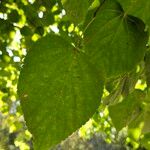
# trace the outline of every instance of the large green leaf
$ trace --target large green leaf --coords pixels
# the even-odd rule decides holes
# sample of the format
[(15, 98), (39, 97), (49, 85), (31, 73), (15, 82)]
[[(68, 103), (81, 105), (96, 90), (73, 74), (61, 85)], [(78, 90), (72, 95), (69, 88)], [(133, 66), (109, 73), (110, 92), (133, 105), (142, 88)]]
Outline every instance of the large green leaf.
[(148, 35), (144, 32), (145, 26), (143, 22), (137, 18), (128, 15), (124, 13), (119, 3), (114, 0), (106, 0), (101, 7), (95, 18), (92, 22), (90, 22), (85, 32), (84, 41), (86, 54), (90, 56), (91, 61), (95, 64), (97, 68), (103, 68), (103, 70), (105, 70), (107, 77), (111, 77), (117, 75), (130, 71), (140, 62), (144, 55), (146, 48), (146, 44), (148, 39)]
[(145, 98), (145, 94), (141, 91), (137, 91), (139, 90), (135, 91), (131, 94), (125, 98), (124, 99), (122, 102), (116, 105), (113, 105), (109, 107), (110, 117), (112, 118), (112, 122), (113, 122), (117, 130), (121, 130), (122, 128), (127, 126), (128, 125), (133, 122), (141, 116), (141, 114), (143, 114), (142, 106), (142, 102), (146, 99), (143, 98)]
[(48, 35), (37, 42), (31, 49), (26, 57), (25, 61), (24, 66), (21, 72), (18, 87), (18, 93), (20, 97), (22, 107), (27, 125), (30, 131), (33, 135), (34, 143), (35, 150), (48, 150), (49, 147), (53, 146), (63, 140), (87, 121), (94, 113), (99, 106), (103, 88), (103, 84), (101, 76), (94, 68), (94, 66), (90, 63), (84, 53), (78, 51), (77, 49), (60, 37), (55, 35)]
[(94, 0), (62, 0), (62, 3), (65, 9), (67, 14), (71, 20), (72, 21), (75, 23), (77, 23), (77, 24), (82, 22), (83, 21), (84, 21), (86, 14), (88, 10), (88, 8), (93, 1)]
[(123, 7), (124, 11), (127, 13), (136, 17), (138, 17), (143, 20), (143, 21), (149, 25), (150, 25), (150, 15), (148, 15), (150, 11), (150, 1), (148, 0), (118, 0)]

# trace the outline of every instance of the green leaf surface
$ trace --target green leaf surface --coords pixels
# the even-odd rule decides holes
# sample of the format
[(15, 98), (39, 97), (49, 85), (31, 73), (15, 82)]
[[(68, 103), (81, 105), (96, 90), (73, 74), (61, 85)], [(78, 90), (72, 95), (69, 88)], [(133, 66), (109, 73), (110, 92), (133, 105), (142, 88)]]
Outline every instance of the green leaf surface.
[(141, 91), (135, 90), (137, 91), (135, 91), (131, 94), (125, 98), (124, 98), (122, 102), (116, 105), (113, 105), (109, 107), (110, 117), (112, 118), (112, 122), (113, 122), (115, 126), (118, 131), (122, 129), (124, 127), (125, 127), (136, 120), (135, 119), (139, 118), (140, 116), (143, 111), (142, 110), (142, 105), (141, 105), (145, 97), (144, 96), (143, 92)]
[(122, 74), (128, 71), (131, 71), (141, 60), (144, 56), (144, 55), (146, 48), (146, 44), (148, 40), (148, 35), (145, 31), (144, 33), (145, 26), (143, 22), (137, 18), (134, 17), (126, 14), (125, 15), (119, 3), (114, 0), (114, 1), (110, 0), (106, 0), (102, 6), (101, 7), (95, 18), (92, 22), (90, 22), (85, 32), (84, 40), (85, 50), (87, 54), (98, 69), (104, 70), (107, 76), (107, 77), (111, 77)]
[(37, 42), (31, 49), (26, 57), (24, 65), (20, 75), (18, 87), (18, 93), (20, 97), (22, 107), (27, 125), (29, 129), (33, 136), (35, 150), (48, 150), (48, 148), (55, 145), (63, 140), (80, 127), (91, 117), (99, 106), (103, 88), (103, 83), (101, 75), (97, 72), (92, 64), (88, 60), (84, 53), (77, 50), (77, 49), (60, 37), (55, 35), (48, 35)]
[(148, 0), (118, 0), (122, 6), (125, 12), (126, 13), (127, 13), (134, 16), (139, 18), (143, 20), (146, 24), (150, 25), (150, 15), (148, 15), (150, 11), (150, 1)]
[(76, 24), (83, 22), (85, 18), (86, 14), (88, 10), (88, 8), (92, 2), (92, 0), (81, 0), (83, 1), (79, 0), (62, 0), (62, 3), (65, 9), (67, 14), (71, 20), (72, 21)]
[(150, 149), (150, 141), (149, 143), (150, 139), (150, 133), (146, 133), (148, 134), (145, 134), (143, 138), (142, 138), (140, 142), (142, 143), (140, 144), (148, 150)]
[[(150, 133), (150, 103), (149, 105), (148, 103), (147, 108), (146, 110), (143, 118), (144, 118), (144, 126), (142, 132), (145, 133)], [(148, 100), (150, 100), (150, 94), (148, 97)]]
[(54, 20), (55, 22), (53, 14), (51, 12), (47, 12), (46, 14), (45, 12), (43, 18), (40, 19), (42, 23), (43, 24), (47, 26), (50, 25), (54, 24)]
[(143, 134), (148, 133), (150, 132), (150, 120), (149, 122), (150, 118), (150, 102), (149, 104), (150, 100), (150, 93), (148, 92), (141, 100), (144, 102), (142, 106), (141, 104), (141, 107), (143, 110), (139, 115), (129, 126), (131, 128), (135, 128), (139, 126), (139, 125), (143, 125), (141, 126), (142, 132)]
[(10, 14), (8, 14), (8, 17), (9, 21), (14, 22), (18, 22), (20, 18), (20, 17), (17, 10), (12, 10)]
[(149, 50), (146, 54), (145, 59), (145, 72), (146, 78), (147, 86), (150, 87), (150, 52)]
[(25, 36), (29, 36), (33, 34), (31, 29), (27, 26), (23, 26), (25, 27), (21, 28), (20, 33), (21, 31), (21, 34)]

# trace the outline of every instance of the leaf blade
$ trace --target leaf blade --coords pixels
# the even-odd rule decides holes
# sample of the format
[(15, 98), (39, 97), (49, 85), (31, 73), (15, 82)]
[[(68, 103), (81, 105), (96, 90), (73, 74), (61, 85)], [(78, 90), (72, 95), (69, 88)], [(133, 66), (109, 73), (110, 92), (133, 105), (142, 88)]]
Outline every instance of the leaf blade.
[(21, 72), (19, 80), (18, 89), (18, 93), (21, 99), (21, 103), (27, 125), (29, 129), (33, 135), (34, 141), (34, 146), (36, 150), (45, 149), (45, 150), (63, 140), (87, 121), (93, 115), (97, 108), (100, 103), (100, 99), (102, 94), (103, 87), (103, 83), (99, 77), (100, 76), (97, 71), (93, 70), (93, 65), (89, 63), (87, 58), (81, 53), (77, 52), (75, 48), (70, 44), (64, 40), (60, 37), (52, 35), (50, 35), (43, 38), (36, 43), (29, 52), (25, 60), (24, 68)]
[(84, 0), (80, 1), (76, 0), (62, 0), (62, 5), (63, 3), (64, 9), (65, 9), (67, 14), (71, 20), (72, 21), (77, 24), (82, 22), (83, 21), (84, 21), (86, 14), (88, 10), (88, 8), (93, 1), (94, 0), (87, 1), (89, 0)]
[(122, 0), (118, 0), (123, 7), (126, 13), (127, 13), (134, 16), (139, 18), (143, 20), (146, 24), (150, 25), (150, 19), (149, 15), (146, 15), (149, 13), (150, 9), (150, 1), (146, 0), (125, 0), (127, 1)]
[[(146, 50), (146, 44), (148, 39), (148, 35), (144, 32), (145, 26), (143, 22), (137, 18), (124, 14), (124, 13), (120, 4), (115, 1), (106, 0), (102, 5), (94, 20), (88, 27), (85, 32), (84, 42), (86, 54), (90, 56), (91, 62), (93, 62), (97, 68), (101, 68), (100, 69), (105, 71), (107, 78), (120, 75), (130, 71), (141, 61), (144, 56), (144, 54)], [(135, 55), (135, 49), (136, 51), (136, 58)]]

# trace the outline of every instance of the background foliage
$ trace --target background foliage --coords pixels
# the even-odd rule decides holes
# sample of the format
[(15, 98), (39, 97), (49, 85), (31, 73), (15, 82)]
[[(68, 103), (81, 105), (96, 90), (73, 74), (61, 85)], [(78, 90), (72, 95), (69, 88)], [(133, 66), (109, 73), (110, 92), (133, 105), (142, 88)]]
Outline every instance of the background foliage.
[[(101, 68), (112, 65), (109, 70), (106, 69), (105, 73), (107, 77), (103, 94), (101, 104), (99, 108), (92, 118), (77, 132), (64, 142), (56, 147), (55, 149), (63, 149), (67, 147), (69, 149), (85, 149), (85, 147), (89, 149), (98, 149), (103, 145), (104, 149), (108, 149), (109, 146), (115, 149), (125, 148), (126, 149), (150, 149), (150, 135), (149, 108), (150, 94), (149, 90), (150, 82), (150, 59), (149, 42), (147, 41), (147, 49), (143, 47), (146, 45), (145, 41), (148, 35), (143, 32), (146, 23), (146, 31), (148, 31), (149, 20), (150, 16), (147, 15), (150, 9), (150, 3), (147, 1), (136, 1), (132, 7), (128, 8), (130, 1), (126, 1), (118, 0), (125, 10), (128, 10), (129, 15), (133, 15), (135, 17), (127, 16), (122, 23), (122, 18), (118, 18), (123, 11), (121, 10), (119, 5), (113, 4), (114, 2), (108, 0), (109, 4), (112, 4), (101, 8), (99, 0), (82, 2), (77, 0), (72, 1), (70, 0), (61, 2), (56, 0), (28, 0), (1, 0), (0, 3), (0, 149), (4, 149), (17, 150), (15, 149), (26, 150), (33, 149), (32, 138), (31, 133), (27, 130), (20, 104), (20, 100), (17, 94), (17, 82), (24, 59), (29, 50), (36, 41), (44, 36), (51, 33), (60, 35), (68, 42), (76, 44), (80, 48), (87, 44), (85, 50), (87, 50), (93, 62)], [(109, 51), (114, 49), (115, 52), (110, 55), (104, 52), (107, 59), (98, 59), (93, 52), (91, 56), (90, 49), (94, 49), (98, 51), (98, 49), (103, 49)], [(105, 39), (107, 33), (112, 34), (118, 32), (110, 45), (109, 40), (113, 37), (109, 36), (110, 39)], [(109, 12), (105, 10), (107, 7), (117, 9), (117, 12)], [(121, 64), (120, 59), (130, 62), (126, 67)], [(122, 29), (124, 26), (129, 29), (129, 33), (126, 37), (126, 31)], [(80, 43), (83, 37), (83, 33), (85, 33), (85, 41)], [(131, 49), (133, 53), (123, 53)], [(112, 59), (113, 64), (109, 64), (107, 61)], [(133, 24), (135, 20), (139, 24), (137, 25)], [(102, 26), (108, 21), (108, 25)], [(116, 53), (116, 42), (118, 51)], [(139, 34), (139, 30), (144, 33)], [(106, 41), (106, 43), (102, 43), (101, 41)], [(118, 69), (114, 71), (113, 67)], [(103, 53), (98, 56), (103, 56)], [(84, 22), (82, 21), (86, 18)]]

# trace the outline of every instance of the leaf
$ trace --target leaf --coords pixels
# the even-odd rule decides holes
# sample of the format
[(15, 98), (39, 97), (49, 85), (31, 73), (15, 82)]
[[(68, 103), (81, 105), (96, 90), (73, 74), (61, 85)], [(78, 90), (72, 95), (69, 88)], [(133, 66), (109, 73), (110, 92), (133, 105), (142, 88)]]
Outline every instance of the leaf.
[(9, 21), (14, 22), (18, 22), (20, 18), (20, 17), (17, 10), (12, 10), (10, 14), (8, 14), (8, 17)]
[(33, 34), (31, 29), (27, 26), (23, 26), (25, 27), (21, 28), (20, 33), (21, 31), (21, 34), (25, 36), (29, 36)]
[[(143, 117), (144, 119), (144, 126), (142, 132), (145, 133), (149, 133), (150, 131), (150, 103), (149, 105), (148, 103), (147, 108)], [(150, 94), (148, 97), (148, 100), (150, 100)]]
[(123, 7), (124, 11), (129, 14), (139, 18), (143, 20), (146, 24), (150, 25), (150, 15), (148, 15), (150, 11), (150, 1), (148, 0), (118, 0)]
[(0, 19), (0, 34), (2, 35), (7, 34), (11, 31), (13, 30), (13, 25), (7, 20)]
[(43, 25), (44, 24), (46, 26), (54, 24), (55, 20), (54, 21), (54, 16), (51, 12), (48, 12), (44, 13), (44, 14), (43, 18), (40, 19)]
[(43, 5), (43, 6), (47, 7), (45, 8), (49, 10), (53, 8), (52, 7), (56, 4), (57, 0), (43, 0), (39, 1), (35, 1), (33, 5), (36, 5), (34, 6), (39, 8), (39, 6)]
[(148, 150), (150, 149), (150, 141), (149, 143), (150, 139), (150, 133), (146, 133), (148, 134), (145, 134), (143, 138), (142, 138), (140, 142), (142, 146), (143, 146)]
[(94, 7), (96, 8), (90, 8), (87, 13), (86, 17), (84, 21), (83, 28), (83, 30), (86, 30), (86, 27), (87, 29), (89, 25), (93, 20), (95, 16), (96, 12), (98, 8), (99, 7)]
[(31, 49), (26, 57), (24, 65), (20, 75), (18, 87), (18, 93), (20, 97), (22, 107), (27, 125), (31, 133), (33, 134), (35, 150), (48, 150), (48, 148), (55, 145), (63, 140), (80, 127), (91, 117), (99, 106), (103, 88), (103, 82), (101, 76), (95, 69), (93, 65), (89, 63), (88, 59), (85, 54), (77, 50), (77, 49), (60, 37), (55, 35), (48, 35), (37, 42)]
[(44, 33), (44, 28), (42, 26), (38, 26), (35, 30), (35, 34), (36, 33), (42, 36)]
[(135, 90), (137, 91), (135, 91), (131, 94), (125, 98), (124, 98), (122, 102), (116, 105), (113, 105), (109, 107), (109, 109), (110, 117), (112, 118), (112, 122), (113, 122), (115, 126), (118, 131), (122, 129), (124, 127), (125, 127), (131, 123), (135, 121), (134, 120), (138, 118), (142, 112), (143, 112), (142, 107), (141, 105), (145, 97), (144, 96), (143, 92), (141, 91)]
[(150, 132), (150, 111), (147, 111), (145, 115), (144, 122), (144, 126), (142, 132), (145, 133), (146, 133)]
[(91, 10), (100, 6), (100, 0), (94, 0), (89, 9)]
[(62, 0), (62, 5), (63, 3), (64, 9), (65, 9), (67, 14), (71, 20), (72, 21), (76, 24), (81, 23), (83, 21), (84, 21), (86, 14), (88, 10), (88, 8), (92, 2), (94, 0), (88, 0), (90, 1), (86, 0), (81, 0), (83, 1), (75, 0)]
[(144, 98), (143, 96), (143, 102), (144, 100), (143, 107), (141, 104), (141, 106), (143, 110), (141, 114), (140, 112), (140, 115), (131, 123), (129, 127), (132, 128), (134, 128), (138, 126), (139, 124), (142, 128), (140, 129), (142, 129), (142, 133), (149, 133), (150, 131), (150, 121), (149, 123), (150, 117), (150, 106), (149, 102), (150, 98), (150, 93), (148, 92), (145, 96)]
[(147, 51), (145, 58), (145, 72), (146, 78), (147, 86), (150, 87), (150, 51)]
[(85, 32), (84, 40), (85, 50), (87, 54), (90, 58), (91, 62), (93, 62), (97, 68), (105, 71), (107, 77), (111, 77), (119, 75), (132, 70), (139, 62), (143, 59), (146, 48), (146, 44), (148, 40), (148, 35), (145, 31), (144, 33), (145, 26), (143, 22), (137, 18), (129, 15), (125, 14), (124, 13), (119, 3), (118, 3), (114, 0), (115, 1), (110, 0), (106, 0), (102, 6), (101, 7), (94, 20), (89, 25)]
[[(117, 87), (115, 87), (113, 91), (106, 97), (105, 96), (104, 103), (106, 105), (112, 105), (117, 104), (120, 100), (122, 96), (121, 94), (122, 94), (124, 86), (125, 86), (126, 80), (126, 76), (121, 77), (123, 78), (117, 79), (119, 80), (118, 83)], [(112, 84), (110, 83), (109, 83), (107, 84)]]

